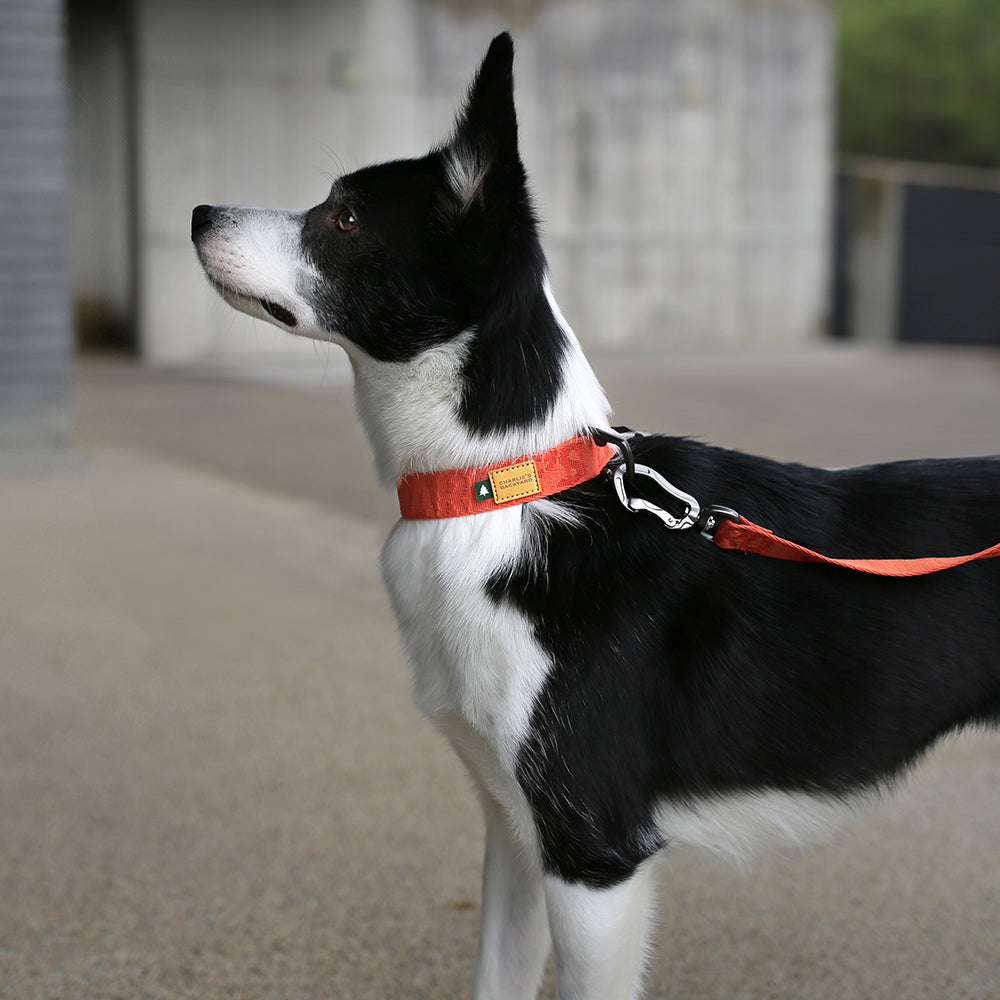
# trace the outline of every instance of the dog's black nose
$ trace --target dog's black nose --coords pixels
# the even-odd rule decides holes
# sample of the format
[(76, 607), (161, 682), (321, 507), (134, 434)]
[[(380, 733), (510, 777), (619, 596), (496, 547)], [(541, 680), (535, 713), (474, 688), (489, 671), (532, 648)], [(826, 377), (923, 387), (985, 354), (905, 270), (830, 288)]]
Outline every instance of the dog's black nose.
[(213, 206), (203, 204), (195, 207), (192, 212), (191, 229), (192, 240), (196, 238), (200, 231), (211, 225), (214, 210)]

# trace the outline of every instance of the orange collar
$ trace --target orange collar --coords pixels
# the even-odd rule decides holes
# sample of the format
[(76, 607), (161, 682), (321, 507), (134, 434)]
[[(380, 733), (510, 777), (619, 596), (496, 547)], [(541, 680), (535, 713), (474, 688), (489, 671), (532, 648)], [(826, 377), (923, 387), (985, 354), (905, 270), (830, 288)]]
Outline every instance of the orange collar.
[(508, 461), (466, 468), (412, 474), (404, 477), (396, 488), (403, 519), (429, 519), (460, 516), (494, 510), (553, 495), (597, 476), (617, 453), (611, 445), (598, 445), (590, 436), (580, 435), (547, 450)]

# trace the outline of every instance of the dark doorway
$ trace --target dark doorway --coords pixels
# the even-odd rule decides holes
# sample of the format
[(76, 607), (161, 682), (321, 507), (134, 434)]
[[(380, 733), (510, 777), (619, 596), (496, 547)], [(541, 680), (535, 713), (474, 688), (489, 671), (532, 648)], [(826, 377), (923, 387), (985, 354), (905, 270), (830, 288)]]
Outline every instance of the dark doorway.
[(127, 0), (68, 0), (66, 5), (68, 38), (70, 109), (70, 276), (77, 344), (83, 349), (137, 351), (135, 235), (134, 85), (131, 5)]
[(908, 184), (904, 192), (898, 339), (909, 342), (930, 342), (1000, 346), (1000, 191), (966, 189)]

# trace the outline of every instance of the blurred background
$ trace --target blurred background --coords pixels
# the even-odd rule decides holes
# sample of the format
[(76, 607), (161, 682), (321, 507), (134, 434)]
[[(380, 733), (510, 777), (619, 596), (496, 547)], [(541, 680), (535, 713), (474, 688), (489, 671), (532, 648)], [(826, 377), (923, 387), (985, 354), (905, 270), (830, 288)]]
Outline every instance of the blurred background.
[[(468, 996), (476, 947), (482, 824), (458, 762), (409, 704), (410, 681), (377, 572), (377, 547), (396, 514), (394, 498), (377, 489), (352, 402), (344, 354), (234, 313), (206, 284), (189, 243), (190, 209), (201, 202), (306, 208), (324, 199), (332, 176), (378, 159), (421, 154), (448, 134), (456, 108), (493, 33), (512, 28), (522, 151), (538, 202), (556, 295), (625, 423), (830, 467), (916, 456), (997, 453), (1000, 413), (1000, 12), (993, 0), (70, 0), (0, 0), (0, 999), (5, 1000), (327, 1000), (331, 997), (450, 1000)], [(896, 1000), (918, 996), (997, 1000), (999, 976), (1000, 757), (994, 732), (943, 746), (876, 815), (823, 850), (758, 862), (747, 879), (700, 857), (671, 851), (651, 997), (710, 1000)]]
[(1000, 345), (1000, 159), (998, 14), (991, 0), (669, 0), (482, 0), (462, 3), (445, 0), (65, 0), (2, 0), (0, 31), (2, 87), (4, 311), (0, 319), (0, 413), (59, 403), (74, 353), (114, 350), (152, 364), (309, 365), (316, 349), (258, 323), (249, 336), (206, 291), (188, 242), (190, 208), (199, 202), (307, 207), (323, 199), (331, 177), (376, 159), (419, 154), (448, 133), (456, 105), (492, 32), (512, 26), (517, 39), (517, 90), (523, 149), (544, 222), (554, 284), (564, 311), (587, 347), (790, 347), (829, 339)]

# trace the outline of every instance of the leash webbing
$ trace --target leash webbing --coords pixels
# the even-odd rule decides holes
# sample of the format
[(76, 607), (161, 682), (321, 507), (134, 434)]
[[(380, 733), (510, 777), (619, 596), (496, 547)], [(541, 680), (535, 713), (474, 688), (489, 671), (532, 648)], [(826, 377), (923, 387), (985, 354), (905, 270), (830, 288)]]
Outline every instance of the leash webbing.
[[(456, 517), (511, 506), (558, 493), (604, 473), (609, 475), (620, 501), (629, 511), (653, 513), (669, 530), (696, 529), (722, 549), (789, 561), (827, 564), (869, 574), (897, 578), (927, 575), (974, 561), (1000, 557), (1000, 543), (966, 556), (899, 558), (835, 558), (784, 538), (725, 507), (700, 505), (696, 499), (673, 485), (655, 470), (635, 462), (628, 439), (642, 436), (623, 427), (580, 435), (550, 449), (508, 462), (410, 475), (397, 484), (401, 513), (405, 519)], [(670, 498), (670, 503), (682, 506), (682, 513), (673, 513), (648, 499), (651, 490)], [(645, 497), (634, 491), (636, 476), (646, 481)]]
[[(696, 529), (722, 549), (789, 561), (828, 564), (868, 574), (897, 578), (927, 575), (971, 562), (1000, 556), (1000, 542), (974, 553), (960, 556), (903, 558), (835, 558), (783, 538), (726, 507), (714, 506), (701, 507), (697, 500), (672, 484), (652, 468), (635, 463), (628, 439), (643, 436), (622, 428), (613, 435), (602, 432), (600, 436), (610, 439), (619, 451), (620, 457), (613, 469), (612, 479), (620, 501), (631, 512), (651, 512), (670, 530)], [(682, 505), (683, 513), (678, 517), (644, 498), (627, 493), (636, 476), (642, 476), (673, 501)]]
[(869, 559), (844, 559), (831, 557), (778, 536), (771, 531), (740, 516), (738, 520), (721, 517), (712, 539), (720, 548), (765, 556), (782, 560), (829, 564), (865, 573), (890, 577), (911, 577), (931, 574), (970, 562), (1000, 556), (1000, 542), (976, 553), (961, 556)]

